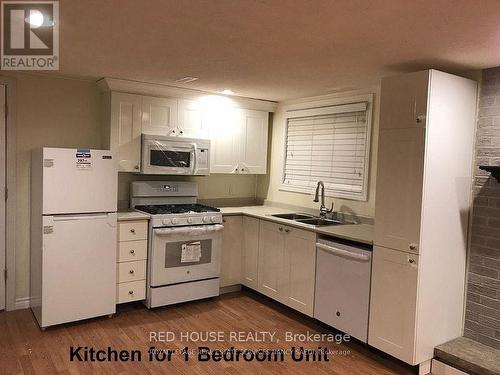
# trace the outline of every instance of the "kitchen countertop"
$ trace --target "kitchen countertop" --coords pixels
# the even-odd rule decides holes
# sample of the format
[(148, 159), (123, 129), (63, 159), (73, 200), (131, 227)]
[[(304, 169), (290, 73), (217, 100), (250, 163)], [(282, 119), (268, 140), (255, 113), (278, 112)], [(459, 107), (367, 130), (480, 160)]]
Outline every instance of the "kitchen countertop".
[(305, 224), (299, 223), (293, 220), (283, 219), (271, 216), (272, 214), (295, 213), (301, 211), (280, 208), (272, 206), (267, 206), (228, 207), (224, 207), (220, 208), (222, 215), (245, 215), (278, 223), (285, 225), (291, 226), (338, 238), (361, 243), (369, 245), (373, 245), (373, 225), (367, 224), (349, 224), (315, 227)]
[(148, 220), (150, 219), (150, 215), (136, 211), (119, 211), (117, 214), (117, 220), (120, 221), (141, 220)]

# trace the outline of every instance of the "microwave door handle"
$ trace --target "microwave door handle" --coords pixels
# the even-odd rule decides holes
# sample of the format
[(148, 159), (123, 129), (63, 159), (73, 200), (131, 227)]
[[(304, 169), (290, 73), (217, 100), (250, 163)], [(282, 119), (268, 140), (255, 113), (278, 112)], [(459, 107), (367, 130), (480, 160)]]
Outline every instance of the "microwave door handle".
[(197, 171), (197, 144), (195, 143), (192, 144), (193, 148), (193, 175), (196, 175)]

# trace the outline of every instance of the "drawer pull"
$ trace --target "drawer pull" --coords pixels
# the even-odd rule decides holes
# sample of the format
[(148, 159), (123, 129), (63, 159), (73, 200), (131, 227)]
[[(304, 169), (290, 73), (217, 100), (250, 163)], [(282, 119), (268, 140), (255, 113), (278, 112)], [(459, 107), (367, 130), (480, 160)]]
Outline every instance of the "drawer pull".
[(283, 227), (279, 227), (278, 229), (279, 231), (283, 231)]
[(409, 249), (412, 250), (416, 250), (417, 248), (417, 244), (413, 243), (412, 243), (409, 245)]
[(131, 289), (128, 293), (130, 294), (128, 295), (133, 295), (134, 293), (133, 289), (132, 291)]
[(135, 233), (135, 229), (133, 228), (131, 229), (130, 230), (131, 233)]
[(130, 270), (129, 272), (130, 274), (134, 274), (134, 270)]
[(135, 251), (134, 250), (130, 250), (130, 254), (135, 254)]
[(292, 230), (289, 229), (285, 229), (285, 232), (288, 233)]
[(415, 262), (415, 260), (411, 258), (410, 257), (409, 262), (410, 264), (414, 264)]

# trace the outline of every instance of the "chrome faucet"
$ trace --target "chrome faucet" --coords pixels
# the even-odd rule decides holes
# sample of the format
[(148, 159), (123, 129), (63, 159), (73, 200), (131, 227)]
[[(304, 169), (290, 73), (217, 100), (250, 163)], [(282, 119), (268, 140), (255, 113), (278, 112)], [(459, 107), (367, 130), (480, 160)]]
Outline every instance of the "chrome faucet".
[(320, 213), (320, 217), (322, 218), (326, 218), (327, 214), (332, 212), (334, 206), (332, 201), (331, 208), (327, 209), (325, 205), (325, 190), (323, 181), (318, 181), (315, 193), (315, 197), (313, 201), (315, 202), (319, 202), (319, 190), (321, 186), (321, 198)]

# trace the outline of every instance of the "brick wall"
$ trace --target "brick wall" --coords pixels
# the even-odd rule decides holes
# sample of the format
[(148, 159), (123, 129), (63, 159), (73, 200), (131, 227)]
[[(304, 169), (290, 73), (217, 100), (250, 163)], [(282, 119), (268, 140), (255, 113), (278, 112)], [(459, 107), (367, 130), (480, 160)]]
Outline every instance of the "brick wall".
[(483, 71), (479, 102), (477, 139), (476, 144), (476, 158), (473, 215), (471, 237), (471, 248), (469, 254), (469, 263), (466, 305), (466, 313), (464, 335), (483, 343), (500, 349), (500, 184), (487, 173), (478, 169), (479, 165), (500, 165), (500, 67)]

